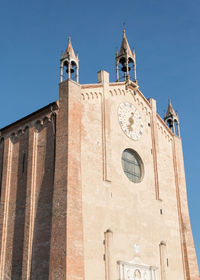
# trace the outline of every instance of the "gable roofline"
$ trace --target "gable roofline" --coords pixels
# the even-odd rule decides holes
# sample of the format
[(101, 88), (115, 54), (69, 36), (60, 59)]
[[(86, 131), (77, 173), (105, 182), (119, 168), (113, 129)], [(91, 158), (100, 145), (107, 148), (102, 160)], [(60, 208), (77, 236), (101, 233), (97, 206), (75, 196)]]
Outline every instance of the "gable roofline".
[(51, 109), (55, 110), (53, 111), (58, 110), (58, 106), (57, 102), (53, 102), (43, 107), (36, 111), (35, 111), (28, 115), (8, 125), (0, 129), (0, 135), (1, 137), (3, 132), (4, 134), (7, 130), (8, 131), (14, 127), (22, 124), (26, 121), (30, 121), (35, 118), (34, 117), (38, 115), (42, 115), (42, 113), (49, 112), (53, 110)]

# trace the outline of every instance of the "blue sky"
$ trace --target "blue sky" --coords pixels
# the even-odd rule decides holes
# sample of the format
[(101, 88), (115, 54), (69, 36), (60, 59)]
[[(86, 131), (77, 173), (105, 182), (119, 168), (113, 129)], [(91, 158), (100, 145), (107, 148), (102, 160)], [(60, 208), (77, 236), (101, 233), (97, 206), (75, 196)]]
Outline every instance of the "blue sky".
[(189, 203), (192, 228), (199, 262), (200, 264), (200, 206), (199, 199), (200, 195), (199, 176), (200, 158), (199, 139), (200, 135), (199, 124), (199, 114), (200, 96), (199, 92), (200, 70), (200, 0), (128, 0), (124, 1), (114, 0), (89, 1), (37, 0), (1, 0), (0, 5), (0, 89), (1, 99), (0, 128), (58, 99), (59, 67), (60, 52), (66, 48), (66, 36), (71, 35), (73, 48), (79, 52), (80, 66), (80, 83), (95, 83), (97, 79), (97, 72), (101, 69), (107, 70), (110, 74), (110, 80), (115, 81), (115, 55), (116, 47), (120, 47), (122, 35), (123, 21), (126, 25), (127, 35), (131, 47), (135, 46), (137, 63), (137, 76), (140, 89), (147, 98), (152, 97), (156, 99), (158, 111), (161, 117), (168, 106), (168, 98), (172, 98), (172, 104), (179, 114), (183, 144)]

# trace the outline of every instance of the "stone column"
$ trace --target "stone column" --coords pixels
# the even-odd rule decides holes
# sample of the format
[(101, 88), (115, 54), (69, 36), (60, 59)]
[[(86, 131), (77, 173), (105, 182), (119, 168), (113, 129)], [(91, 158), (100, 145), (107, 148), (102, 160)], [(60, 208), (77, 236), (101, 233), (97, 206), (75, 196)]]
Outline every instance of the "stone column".
[(113, 234), (111, 230), (109, 228), (105, 233), (105, 268), (106, 280), (113, 280), (115, 279), (115, 275), (113, 259), (113, 254), (112, 250), (113, 246)]
[(159, 245), (160, 253), (160, 264), (161, 276), (161, 280), (166, 280), (166, 243), (162, 241)]
[(28, 196), (30, 200), (29, 202), (29, 206), (27, 210), (28, 221), (27, 222), (29, 228), (28, 229), (29, 233), (28, 234), (28, 244), (26, 248), (25, 247), (25, 252), (27, 249), (26, 260), (26, 265), (25, 269), (26, 277), (25, 279), (29, 280), (31, 277), (31, 266), (32, 254), (33, 236), (34, 230), (35, 208), (35, 197), (36, 185), (37, 163), (37, 157), (38, 147), (37, 149), (38, 141), (38, 134), (35, 129), (35, 127), (31, 127), (29, 133), (29, 159), (27, 169), (27, 184), (29, 187), (28, 192)]
[(63, 62), (60, 67), (60, 81), (62, 84), (63, 80)]

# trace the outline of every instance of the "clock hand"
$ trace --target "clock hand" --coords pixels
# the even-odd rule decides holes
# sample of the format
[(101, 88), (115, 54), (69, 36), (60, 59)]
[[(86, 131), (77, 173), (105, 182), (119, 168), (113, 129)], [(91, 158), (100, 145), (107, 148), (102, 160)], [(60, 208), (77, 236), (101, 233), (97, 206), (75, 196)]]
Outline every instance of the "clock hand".
[(133, 131), (132, 125), (134, 124), (134, 118), (133, 120), (134, 114), (135, 113), (131, 112), (131, 117), (129, 119), (129, 125), (127, 126), (129, 130), (129, 131)]

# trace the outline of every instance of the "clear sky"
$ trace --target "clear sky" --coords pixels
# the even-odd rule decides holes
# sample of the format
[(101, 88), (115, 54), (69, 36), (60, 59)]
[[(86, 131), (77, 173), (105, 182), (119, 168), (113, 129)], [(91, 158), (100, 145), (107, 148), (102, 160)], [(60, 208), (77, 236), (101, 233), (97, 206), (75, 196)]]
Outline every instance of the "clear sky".
[(0, 128), (58, 99), (59, 67), (60, 51), (65, 50), (67, 36), (71, 35), (73, 48), (79, 52), (80, 66), (80, 83), (95, 83), (97, 79), (97, 71), (103, 69), (109, 72), (111, 81), (115, 81), (115, 49), (121, 45), (123, 21), (125, 22), (128, 40), (131, 47), (135, 46), (137, 63), (137, 76), (140, 89), (147, 98), (152, 97), (156, 99), (158, 111), (161, 117), (168, 106), (168, 98), (172, 98), (172, 104), (179, 114), (183, 144), (189, 204), (192, 228), (199, 262), (200, 264), (200, 186), (199, 182), (200, 166), (200, 156), (199, 141), (200, 135), (199, 114), (200, 96), (199, 92), (200, 72), (200, 0), (128, 0), (124, 1), (114, 0), (81, 0), (74, 1), (60, 0), (1, 0), (0, 5), (0, 90), (1, 97)]

